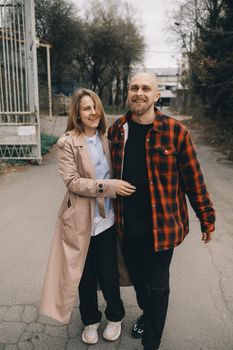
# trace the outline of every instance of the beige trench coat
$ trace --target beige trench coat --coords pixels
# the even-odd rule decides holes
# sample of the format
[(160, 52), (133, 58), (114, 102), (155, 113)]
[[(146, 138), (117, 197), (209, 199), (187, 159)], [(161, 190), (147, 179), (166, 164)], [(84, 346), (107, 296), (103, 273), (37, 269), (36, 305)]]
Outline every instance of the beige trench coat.
[[(95, 179), (95, 171), (90, 158), (84, 136), (82, 134), (78, 136), (72, 131), (64, 134), (58, 141), (58, 161), (59, 171), (62, 176), (66, 186), (67, 190), (59, 211), (49, 257), (42, 293), (42, 298), (40, 308), (40, 313), (44, 314), (64, 323), (68, 323), (74, 306), (78, 287), (82, 274), (89, 245), (92, 225), (95, 210), (96, 200), (99, 206), (100, 214), (104, 217), (104, 197), (108, 197), (112, 198), (116, 197), (116, 180), (99, 180)], [(109, 165), (111, 176), (112, 174), (112, 168), (108, 141), (105, 136), (101, 136), (104, 152)], [(121, 285), (130, 285), (126, 270), (121, 257), (118, 263), (122, 278)], [(121, 254), (118, 244), (118, 255)]]

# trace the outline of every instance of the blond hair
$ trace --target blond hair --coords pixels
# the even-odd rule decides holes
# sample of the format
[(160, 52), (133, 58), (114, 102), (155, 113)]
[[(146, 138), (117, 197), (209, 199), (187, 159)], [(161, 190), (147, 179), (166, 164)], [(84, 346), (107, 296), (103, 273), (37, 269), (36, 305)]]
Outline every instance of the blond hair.
[(96, 112), (96, 114), (100, 119), (99, 125), (98, 125), (97, 129), (100, 133), (104, 134), (106, 131), (106, 120), (103, 106), (101, 101), (99, 97), (96, 93), (91, 90), (83, 88), (79, 88), (81, 89), (76, 90), (73, 96), (72, 100), (68, 117), (67, 126), (65, 132), (67, 132), (71, 130), (75, 130), (78, 134), (80, 134), (84, 132), (84, 128), (79, 114), (80, 107), (80, 103), (81, 99), (85, 96), (88, 96), (93, 100)]

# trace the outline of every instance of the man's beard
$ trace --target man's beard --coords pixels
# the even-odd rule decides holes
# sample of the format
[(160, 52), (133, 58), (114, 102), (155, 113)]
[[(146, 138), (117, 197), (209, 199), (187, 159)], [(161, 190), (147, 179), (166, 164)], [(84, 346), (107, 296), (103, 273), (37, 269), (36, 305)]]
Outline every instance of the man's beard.
[(139, 117), (141, 116), (149, 110), (151, 109), (151, 108), (154, 104), (154, 102), (149, 105), (150, 104), (146, 103), (142, 106), (139, 105), (133, 101), (130, 101), (128, 98), (127, 100), (127, 105), (133, 114)]

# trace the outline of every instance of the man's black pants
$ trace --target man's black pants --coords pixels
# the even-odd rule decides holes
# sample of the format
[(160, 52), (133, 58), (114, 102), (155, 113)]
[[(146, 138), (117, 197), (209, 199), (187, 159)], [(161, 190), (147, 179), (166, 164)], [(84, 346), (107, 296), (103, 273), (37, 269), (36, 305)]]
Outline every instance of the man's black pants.
[(92, 236), (82, 276), (79, 287), (80, 311), (82, 321), (85, 326), (100, 322), (101, 318), (101, 313), (98, 309), (97, 286), (97, 280), (99, 283), (107, 305), (105, 310), (105, 314), (108, 320), (116, 322), (122, 320), (125, 314), (123, 304), (120, 297), (119, 280), (119, 274), (117, 269), (116, 252), (116, 239), (115, 226), (113, 226), (96, 236)]
[[(167, 314), (168, 302), (170, 289), (169, 288), (169, 268), (173, 253), (173, 249), (165, 251), (157, 252), (153, 251), (153, 241), (152, 237), (145, 236), (137, 237), (133, 236), (131, 232), (124, 232), (123, 251), (125, 262), (134, 286), (139, 307), (143, 310), (144, 328), (142, 343), (145, 349), (154, 350), (159, 348)], [(144, 233), (148, 235), (148, 231)]]

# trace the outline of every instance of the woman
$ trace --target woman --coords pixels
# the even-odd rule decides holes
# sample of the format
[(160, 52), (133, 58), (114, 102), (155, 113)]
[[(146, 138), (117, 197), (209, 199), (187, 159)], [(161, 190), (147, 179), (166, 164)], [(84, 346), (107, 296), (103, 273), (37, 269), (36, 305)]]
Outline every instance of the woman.
[(63, 322), (68, 323), (75, 301), (77, 286), (79, 291), (81, 320), (85, 326), (82, 335), (83, 343), (94, 344), (99, 340), (97, 331), (101, 318), (101, 313), (98, 309), (97, 294), (97, 280), (107, 303), (105, 314), (108, 321), (103, 336), (106, 340), (113, 341), (119, 338), (121, 331), (121, 321), (124, 316), (124, 307), (120, 298), (119, 279), (116, 262), (116, 239), (114, 223), (114, 214), (111, 199), (117, 195), (128, 196), (135, 192), (135, 187), (122, 180), (110, 179), (111, 171), (111, 165), (108, 141), (104, 135), (106, 130), (106, 124), (103, 107), (99, 98), (93, 91), (86, 89), (80, 89), (74, 94), (65, 134), (58, 141), (58, 159), (59, 171), (62, 176), (67, 188), (67, 192), (61, 206), (58, 217), (53, 243), (51, 249), (43, 291), (40, 312)]

